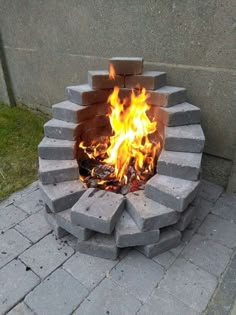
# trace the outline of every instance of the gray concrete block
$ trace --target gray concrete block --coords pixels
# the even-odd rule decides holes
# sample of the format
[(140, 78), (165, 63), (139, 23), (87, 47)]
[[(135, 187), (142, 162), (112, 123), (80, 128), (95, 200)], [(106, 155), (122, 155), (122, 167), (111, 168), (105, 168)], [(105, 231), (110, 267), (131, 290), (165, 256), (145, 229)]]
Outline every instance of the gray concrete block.
[(92, 292), (89, 296), (90, 297), (84, 300), (84, 301), (74, 313), (74, 315), (78, 315), (87, 314), (85, 315), (104, 314), (121, 315), (125, 314), (127, 315), (136, 314), (141, 306), (141, 302), (134, 296), (128, 292), (124, 291), (122, 287), (121, 287), (113, 281), (109, 279), (106, 279), (100, 283)]
[(161, 175), (157, 174), (148, 181), (145, 186), (145, 195), (149, 198), (175, 210), (180, 212), (184, 211), (197, 195), (200, 182), (198, 181), (190, 181), (182, 179)]
[(45, 207), (44, 214), (45, 218), (48, 224), (53, 231), (53, 232), (58, 239), (63, 238), (63, 237), (68, 235), (68, 232), (59, 226), (57, 222), (56, 221), (55, 217), (51, 215), (51, 212), (48, 206), (45, 203)]
[(199, 313), (194, 310), (178, 299), (174, 297), (174, 296), (162, 289), (158, 288), (154, 290), (154, 291), (150, 297), (150, 298), (142, 307), (137, 314), (142, 315), (146, 315), (157, 314), (157, 309), (159, 314), (164, 315), (199, 315)]
[(117, 264), (117, 261), (107, 260), (109, 259), (103, 259), (99, 257), (91, 256), (77, 252), (62, 266), (68, 272), (88, 289), (91, 290), (95, 288), (109, 273), (112, 268)]
[(181, 87), (169, 86), (165, 86), (161, 88), (156, 90), (151, 91), (153, 90), (148, 91), (149, 95), (148, 99), (147, 100), (148, 103), (153, 105), (165, 107), (170, 107), (183, 102), (186, 100), (186, 89)]
[(166, 84), (166, 73), (157, 71), (145, 71), (140, 75), (133, 75), (125, 76), (125, 87), (128, 88), (132, 88), (139, 87), (144, 88), (148, 90), (155, 90), (162, 87)]
[(18, 223), (23, 220), (27, 217), (27, 213), (24, 212), (18, 208), (17, 208), (13, 205), (9, 205), (9, 206), (1, 208), (0, 209), (0, 218), (1, 216), (0, 225), (0, 232), (3, 232), (14, 226)]
[(160, 155), (157, 162), (157, 170), (158, 174), (179, 178), (187, 180), (196, 181), (199, 179), (199, 174), (200, 174), (202, 154), (200, 153), (193, 153), (181, 152), (169, 151), (163, 150)]
[(74, 224), (78, 224), (88, 229), (107, 234), (110, 234), (113, 230), (121, 214), (124, 209), (125, 203), (124, 197), (118, 194), (93, 188), (89, 188), (72, 208), (71, 211), (71, 219)]
[(139, 299), (143, 304), (147, 300), (156, 286), (158, 285), (164, 274), (164, 268), (159, 265), (153, 261), (145, 257), (136, 250), (132, 250), (123, 258), (111, 272), (111, 279), (123, 288), (123, 290), (128, 292)]
[(147, 231), (161, 228), (175, 223), (178, 221), (180, 214), (176, 211), (161, 204), (146, 197), (143, 191), (138, 191), (133, 193), (129, 193), (126, 197), (126, 206), (127, 210), (140, 229), (143, 231)]
[(25, 303), (20, 303), (16, 305), (11, 311), (6, 314), (8, 315), (35, 315), (35, 313), (34, 313), (29, 309)]
[(182, 212), (180, 217), (178, 221), (173, 227), (174, 228), (180, 231), (184, 231), (189, 225), (192, 221), (195, 216), (196, 218), (197, 208), (194, 206), (190, 205), (184, 212)]
[(159, 229), (147, 231), (148, 232), (144, 232), (140, 230), (130, 215), (125, 211), (124, 211), (116, 225), (115, 229), (115, 233), (116, 245), (121, 248), (124, 247), (129, 247), (141, 245), (144, 245), (157, 242), (159, 240), (159, 236), (160, 232)]
[(133, 57), (114, 57), (110, 59), (109, 60), (109, 65), (112, 65), (114, 68), (116, 74), (120, 75), (124, 75), (141, 74), (143, 71), (143, 58)]
[(49, 234), (38, 242), (25, 251), (19, 256), (20, 260), (24, 262), (28, 266), (42, 279), (46, 277), (66, 261), (69, 257), (73, 255), (74, 251), (67, 243), (57, 240), (53, 234)]
[(38, 241), (46, 235), (51, 232), (51, 228), (49, 226), (45, 218), (44, 214), (44, 210), (42, 210), (38, 212), (33, 214), (15, 226), (15, 229), (34, 243)]
[(88, 105), (97, 103), (102, 102), (106, 102), (108, 98), (112, 91), (113, 90), (95, 90), (91, 88), (88, 84), (82, 84), (84, 85), (70, 86), (66, 88), (66, 93), (70, 101), (76, 104), (83, 105)]
[(76, 246), (76, 250), (84, 254), (85, 254), (102, 258), (107, 259), (113, 260), (117, 259), (119, 253), (119, 249), (117, 248), (115, 240), (114, 235), (108, 235), (96, 233), (96, 234), (89, 239), (90, 240), (83, 241), (79, 241)]
[(49, 138), (65, 140), (69, 140), (71, 141), (76, 140), (76, 139), (79, 135), (83, 127), (83, 125), (81, 124), (77, 124), (60, 120), (55, 119), (51, 119), (46, 123), (44, 125), (44, 135)]
[(225, 246), (230, 248), (234, 248), (236, 243), (236, 224), (233, 223), (225, 220), (217, 216), (211, 214), (207, 216), (207, 217), (203, 223), (198, 231), (199, 234), (203, 235), (212, 240)]
[(71, 221), (71, 209), (67, 209), (58, 213), (49, 213), (55, 220), (59, 226), (68, 232), (73, 235), (79, 240), (81, 241), (89, 239), (94, 233), (94, 231), (92, 231), (78, 225), (73, 224)]
[(43, 209), (44, 205), (40, 191), (37, 189), (19, 198), (14, 201), (14, 205), (29, 214), (35, 213)]
[(25, 297), (25, 302), (36, 314), (55, 315), (57, 314), (70, 315), (76, 308), (84, 299), (88, 294), (87, 289), (76, 280), (72, 276), (62, 269), (58, 269), (29, 294)]
[(13, 229), (11, 229), (0, 235), (0, 268), (5, 265), (19, 255), (29, 247), (31, 246), (31, 242), (20, 234), (20, 233)]
[(198, 234), (195, 234), (192, 239), (182, 252), (182, 255), (188, 260), (212, 274), (219, 278), (226, 268), (230, 260), (231, 256), (233, 252), (232, 250), (213, 241), (208, 239), (205, 237)]
[(157, 113), (158, 121), (161, 121), (164, 125), (169, 126), (178, 126), (194, 124), (199, 124), (200, 122), (200, 108), (197, 107), (189, 103), (185, 102), (168, 108), (160, 107), (157, 108)]
[(47, 184), (51, 184), (63, 182), (78, 179), (79, 177), (79, 171), (78, 164), (76, 160), (47, 160), (39, 158), (39, 176), (41, 183), (45, 185)]
[(52, 106), (52, 110), (53, 118), (60, 120), (71, 122), (77, 124), (93, 118), (96, 115), (103, 115), (107, 114), (108, 106), (106, 102), (93, 104), (93, 106), (84, 106), (75, 104), (69, 101), (65, 101), (54, 105)]
[(165, 135), (164, 148), (169, 151), (191, 152), (195, 153), (199, 153), (203, 151), (205, 141), (205, 137), (202, 130), (201, 125), (195, 124), (196, 125), (191, 125), (172, 127), (165, 127)]
[[(0, 314), (5, 314), (19, 302), (23, 299), (25, 295), (35, 287), (41, 280), (30, 270), (26, 270), (26, 266), (18, 260), (14, 260), (0, 270), (0, 281), (1, 285), (0, 304)], [(21, 313), (11, 312), (7, 314), (21, 314)], [(34, 315), (31, 313), (22, 313), (24, 315)]]
[(182, 233), (177, 230), (170, 228), (166, 228), (162, 230), (161, 229), (160, 237), (159, 241), (156, 243), (138, 247), (136, 248), (147, 257), (152, 258), (179, 245), (181, 241), (181, 234)]
[(39, 156), (43, 159), (52, 160), (71, 160), (75, 158), (76, 156), (76, 142), (67, 140), (52, 139), (46, 137), (45, 136), (38, 146), (38, 152)]
[(170, 268), (167, 272), (165, 277), (160, 285), (160, 289), (164, 290), (163, 289), (171, 294), (199, 313), (203, 312), (207, 305), (217, 285), (217, 279), (212, 275), (191, 263), (182, 258), (178, 258), (175, 262)]
[(45, 203), (46, 203), (53, 212), (59, 212), (71, 207), (75, 204), (85, 191), (85, 188), (82, 183), (78, 180), (73, 180), (75, 181), (69, 181), (52, 185), (44, 185), (40, 183), (39, 186), (41, 193)]
[(98, 70), (94, 71), (88, 71), (88, 84), (94, 89), (111, 89), (115, 87), (113, 86), (124, 87), (124, 76), (122, 76), (116, 75), (114, 79), (110, 79), (109, 76), (109, 72), (106, 70)]

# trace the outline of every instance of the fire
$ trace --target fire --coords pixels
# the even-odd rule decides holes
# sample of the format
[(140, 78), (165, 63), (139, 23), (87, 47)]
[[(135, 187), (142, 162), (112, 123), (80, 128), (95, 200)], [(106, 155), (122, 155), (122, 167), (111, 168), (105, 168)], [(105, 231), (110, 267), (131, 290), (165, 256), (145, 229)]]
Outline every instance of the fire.
[[(88, 145), (82, 142), (78, 145), (90, 160), (90, 166), (89, 176), (81, 176), (81, 179), (86, 183), (88, 187), (96, 187), (114, 191), (118, 191), (117, 187), (129, 186), (129, 191), (138, 190), (147, 179), (154, 174), (156, 158), (161, 148), (160, 140), (153, 142), (150, 136), (157, 132), (157, 122), (149, 119), (146, 113), (151, 108), (147, 102), (148, 94), (144, 88), (137, 90), (132, 90), (130, 98), (121, 100), (119, 97), (119, 88), (115, 86), (107, 101), (110, 107), (109, 118), (112, 131), (112, 135), (98, 139), (95, 139)], [(115, 72), (112, 64), (109, 69), (109, 79), (115, 79)], [(87, 168), (87, 161), (83, 167)]]
[(114, 80), (116, 75), (114, 67), (111, 63), (109, 66), (109, 78), (110, 80)]
[(110, 138), (110, 145), (107, 150), (108, 159), (107, 157), (104, 162), (115, 167), (115, 175), (118, 179), (120, 181), (124, 180), (126, 183), (125, 177), (128, 172), (129, 166), (133, 164), (134, 168), (138, 175), (142, 172), (146, 162), (147, 168), (150, 172), (154, 166), (154, 158), (157, 148), (148, 140), (148, 135), (155, 132), (157, 127), (157, 122), (152, 122), (151, 123), (145, 112), (151, 107), (147, 104), (146, 100), (148, 96), (145, 89), (142, 89), (140, 94), (136, 95), (132, 89), (130, 106), (128, 106), (118, 98), (119, 88), (115, 86), (113, 93), (109, 96), (108, 101), (111, 107), (111, 113), (109, 116), (112, 129), (114, 133)]

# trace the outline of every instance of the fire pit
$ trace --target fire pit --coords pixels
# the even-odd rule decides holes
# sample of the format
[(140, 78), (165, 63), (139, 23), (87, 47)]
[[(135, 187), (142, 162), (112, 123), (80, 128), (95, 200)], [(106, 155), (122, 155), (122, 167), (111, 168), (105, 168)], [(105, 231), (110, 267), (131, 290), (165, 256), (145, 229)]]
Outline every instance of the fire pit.
[(157, 71), (143, 71), (143, 58), (111, 58), (107, 71), (88, 71), (88, 84), (67, 87), (66, 90), (69, 100), (52, 106), (53, 119), (44, 125), (45, 137), (39, 145), (39, 164), (40, 186), (46, 209), (45, 216), (59, 238), (69, 233), (78, 239), (76, 249), (83, 253), (110, 259), (116, 259), (119, 253), (119, 248), (136, 247), (148, 257), (152, 257), (178, 245), (181, 239), (181, 232), (184, 231), (196, 214), (196, 208), (191, 204), (198, 192), (201, 161), (205, 138), (200, 123), (200, 109), (186, 102), (186, 89), (166, 85), (166, 73)]

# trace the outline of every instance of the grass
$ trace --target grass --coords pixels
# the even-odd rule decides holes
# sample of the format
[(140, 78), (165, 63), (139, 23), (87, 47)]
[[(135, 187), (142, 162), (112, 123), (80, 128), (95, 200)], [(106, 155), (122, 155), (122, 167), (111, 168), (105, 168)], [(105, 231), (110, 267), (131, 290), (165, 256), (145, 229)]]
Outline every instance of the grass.
[(43, 125), (48, 119), (46, 115), (39, 114), (31, 111), (22, 106), (15, 107), (11, 108), (6, 105), (0, 104), (0, 200), (3, 199), (12, 193), (28, 185), (37, 179), (38, 160), (37, 159), (37, 147), (43, 136)]

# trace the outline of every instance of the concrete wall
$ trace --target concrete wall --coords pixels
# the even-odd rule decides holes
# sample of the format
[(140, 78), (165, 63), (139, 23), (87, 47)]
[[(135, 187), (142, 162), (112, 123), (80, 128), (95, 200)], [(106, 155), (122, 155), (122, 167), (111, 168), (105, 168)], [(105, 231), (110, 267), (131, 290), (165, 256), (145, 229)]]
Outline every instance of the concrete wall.
[(146, 68), (163, 70), (168, 73), (168, 83), (188, 88), (188, 100), (202, 109), (202, 122), (207, 141), (203, 163), (203, 172), (204, 176), (226, 186), (231, 169), (236, 142), (236, 6), (235, 0), (200, 0), (196, 1), (190, 0), (163, 1), (159, 0), (26, 0), (0, 0), (0, 23), (5, 50), (12, 79), (15, 96), (17, 101), (48, 111), (53, 103), (63, 100), (65, 85), (84, 83), (87, 79), (87, 70), (107, 68), (107, 58), (113, 56), (144, 56), (146, 63)]

